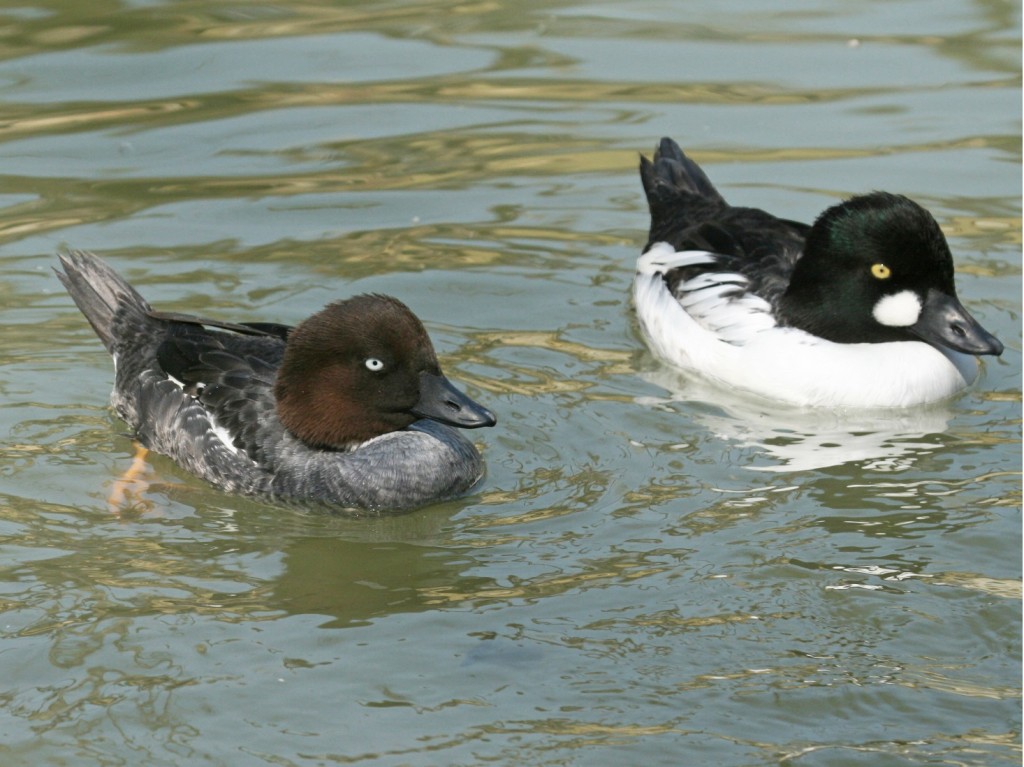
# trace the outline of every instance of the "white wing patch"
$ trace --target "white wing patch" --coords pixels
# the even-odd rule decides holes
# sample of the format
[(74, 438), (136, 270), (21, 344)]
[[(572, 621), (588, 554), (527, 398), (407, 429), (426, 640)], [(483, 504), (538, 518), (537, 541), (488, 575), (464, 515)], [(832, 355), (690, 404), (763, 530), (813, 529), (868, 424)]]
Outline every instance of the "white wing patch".
[[(676, 286), (675, 297), (685, 312), (719, 340), (728, 343), (741, 345), (763, 331), (778, 327), (767, 301), (747, 291), (749, 280), (742, 274), (731, 272), (705, 272)], [(716, 264), (717, 258), (715, 254), (705, 251), (675, 251), (666, 243), (658, 243), (638, 260), (638, 275), (660, 278), (669, 270), (680, 267)]]
[[(232, 436), (228, 429), (217, 423), (214, 414), (205, 408), (199, 400), (198, 396), (206, 387), (206, 383), (195, 383), (196, 394), (188, 394), (205, 416), (209, 423), (209, 431), (226, 447), (235, 455), (239, 455), (243, 452), (234, 444)], [(183, 382), (170, 375), (165, 373), (167, 379), (181, 391), (185, 392), (185, 386)]]
[(715, 263), (716, 259), (715, 254), (705, 251), (675, 251), (668, 243), (657, 243), (641, 256), (637, 264), (638, 273), (647, 275), (662, 274), (673, 268)]
[(237, 455), (241, 452), (234, 444), (232, 436), (228, 430), (217, 423), (214, 417), (210, 414), (211, 431), (231, 452)]
[[(189, 395), (194, 399), (198, 399), (198, 395), (201, 394), (206, 387), (206, 383), (199, 382), (194, 385), (195, 391), (193, 395), (190, 391)], [(184, 392), (185, 390), (185, 384), (181, 381), (169, 374), (165, 374), (167, 379), (172, 383), (180, 390)]]

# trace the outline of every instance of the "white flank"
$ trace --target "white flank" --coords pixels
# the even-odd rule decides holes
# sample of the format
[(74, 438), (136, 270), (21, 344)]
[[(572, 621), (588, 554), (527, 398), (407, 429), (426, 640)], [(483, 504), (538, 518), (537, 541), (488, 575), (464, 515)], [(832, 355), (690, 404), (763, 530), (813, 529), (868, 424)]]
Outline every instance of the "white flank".
[(874, 317), (880, 324), (893, 327), (905, 327), (913, 325), (918, 321), (922, 308), (922, 304), (917, 294), (909, 290), (905, 290), (900, 292), (884, 296), (875, 305), (872, 312)]
[(658, 243), (639, 259), (634, 286), (634, 303), (641, 328), (652, 350), (661, 358), (682, 369), (764, 397), (801, 406), (822, 406), (864, 408), (909, 406), (942, 400), (962, 389), (976, 374), (977, 364), (973, 357), (946, 355), (924, 342), (868, 344), (835, 344), (797, 329), (778, 327), (766, 301), (737, 289), (746, 285), (746, 279), (737, 274), (703, 275), (677, 287), (678, 298), (671, 294), (661, 274), (676, 266), (715, 262), (712, 254), (690, 251), (676, 253), (668, 244)]

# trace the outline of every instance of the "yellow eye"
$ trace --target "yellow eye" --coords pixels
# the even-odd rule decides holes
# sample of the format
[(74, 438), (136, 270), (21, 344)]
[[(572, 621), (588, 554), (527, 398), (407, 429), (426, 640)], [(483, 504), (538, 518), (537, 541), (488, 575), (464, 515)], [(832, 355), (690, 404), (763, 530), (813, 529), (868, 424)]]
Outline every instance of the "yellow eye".
[(888, 279), (891, 275), (891, 269), (883, 263), (876, 263), (871, 266), (871, 272), (874, 277), (881, 280)]

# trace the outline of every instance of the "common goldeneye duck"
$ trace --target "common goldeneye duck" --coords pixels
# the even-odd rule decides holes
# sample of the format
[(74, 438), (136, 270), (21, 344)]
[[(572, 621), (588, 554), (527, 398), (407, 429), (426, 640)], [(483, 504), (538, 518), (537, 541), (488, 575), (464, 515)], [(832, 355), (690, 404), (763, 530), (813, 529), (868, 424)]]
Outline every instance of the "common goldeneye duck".
[(472, 428), (495, 425), (495, 416), (453, 386), (442, 373), (426, 330), (413, 313), (397, 299), (381, 295), (363, 295), (333, 303), (293, 328), (272, 323), (230, 323), (153, 310), (135, 289), (102, 260), (87, 252), (73, 251), (59, 258), (65, 270), (56, 274), (113, 357), (116, 377), (111, 402), (144, 446), (174, 459), (183, 467), (223, 489), (287, 501), (383, 512), (400, 511), (460, 494), (474, 485), (483, 474), (482, 460), (473, 444), (449, 426)]
[(771, 216), (763, 210), (729, 206), (700, 168), (670, 139), (664, 138), (651, 161), (641, 156), (640, 173), (651, 213), (649, 240), (637, 265), (633, 299), (643, 334), (656, 354), (680, 368), (760, 396), (804, 406), (897, 407), (938, 401), (954, 394), (976, 378), (976, 354), (1000, 354), (1004, 346), (969, 314), (956, 297), (951, 253), (936, 221), (925, 209), (903, 196), (881, 192), (855, 197), (826, 210), (812, 226)]

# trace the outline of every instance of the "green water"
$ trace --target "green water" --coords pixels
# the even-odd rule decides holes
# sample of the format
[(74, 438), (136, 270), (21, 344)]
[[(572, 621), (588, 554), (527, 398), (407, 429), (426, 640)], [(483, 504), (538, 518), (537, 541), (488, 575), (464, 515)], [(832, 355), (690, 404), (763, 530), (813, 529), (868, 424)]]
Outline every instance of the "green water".
[[(1017, 2), (752, 2), (274, 2), (28, 2), (0, 7), (0, 397), (0, 665), (0, 765), (778, 765), (786, 767), (1020, 764), (1021, 20)], [(106, 405), (113, 374), (107, 355), (52, 274), (56, 251), (72, 246), (104, 255), (159, 306), (237, 320), (296, 322), (330, 300), (369, 290), (402, 297), (426, 323), (448, 375), (499, 415), (498, 428), (474, 433), (489, 469), (472, 496), (387, 520), (353, 520), (273, 507), (220, 493), (155, 455), (134, 510), (111, 514), (106, 495), (133, 459), (132, 443)], [(951, 239), (961, 300), (1008, 345), (975, 388), (941, 406), (881, 416), (776, 412), (688, 382), (650, 357), (633, 322), (628, 290), (648, 221), (635, 165), (666, 134), (691, 151), (730, 200), (805, 221), (842, 196), (882, 188), (910, 195), (932, 210)]]

